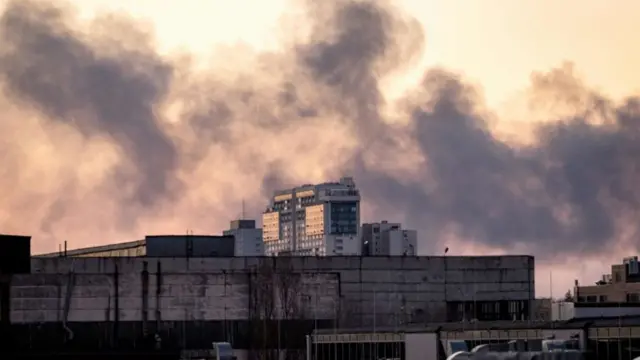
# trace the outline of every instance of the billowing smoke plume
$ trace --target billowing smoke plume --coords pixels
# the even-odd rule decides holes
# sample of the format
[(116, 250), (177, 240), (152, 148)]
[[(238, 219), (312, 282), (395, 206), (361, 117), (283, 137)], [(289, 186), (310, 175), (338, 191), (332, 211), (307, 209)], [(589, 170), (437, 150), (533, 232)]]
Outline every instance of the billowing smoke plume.
[(620, 106), (584, 86), (568, 65), (533, 77), (529, 99), (535, 110), (549, 116), (527, 133), (529, 141), (512, 143), (495, 135), (496, 116), (485, 109), (477, 90), (455, 74), (442, 69), (428, 69), (420, 85), (395, 104), (387, 104), (381, 91), (382, 81), (406, 69), (423, 50), (424, 38), (418, 23), (386, 3), (351, 0), (308, 2), (310, 33), (284, 53), (250, 54), (235, 68), (232, 53), (219, 55), (232, 65), (197, 71), (185, 58), (164, 58), (157, 54), (151, 32), (124, 18), (108, 16), (81, 25), (69, 9), (23, 0), (10, 2), (0, 21), (0, 74), (3, 111), (0, 115), (0, 150), (1, 170), (0, 230), (33, 234), (40, 249), (53, 250), (54, 243), (67, 239), (78, 245), (122, 241), (149, 233), (220, 230), (230, 218), (237, 217), (243, 199), (254, 217), (260, 213), (271, 191), (281, 186), (322, 181), (352, 174), (362, 190), (366, 220), (396, 219), (417, 230), (431, 253), (448, 238), (504, 249), (524, 249), (539, 255), (593, 253), (612, 246), (637, 248), (640, 168), (640, 103), (633, 97)]

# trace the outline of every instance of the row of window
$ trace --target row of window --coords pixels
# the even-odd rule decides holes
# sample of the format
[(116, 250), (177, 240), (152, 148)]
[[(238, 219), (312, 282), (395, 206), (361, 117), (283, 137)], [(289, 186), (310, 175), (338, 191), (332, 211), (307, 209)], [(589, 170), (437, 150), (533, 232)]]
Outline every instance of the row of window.
[[(609, 302), (609, 299), (607, 295), (590, 295), (586, 296), (578, 296), (578, 302), (582, 303), (586, 302), (587, 303), (598, 303)], [(626, 302), (635, 303), (640, 303), (640, 294), (636, 293), (626, 293)]]
[(447, 302), (447, 321), (454, 321), (471, 320), (476, 319), (482, 321), (511, 320), (511, 321), (520, 320), (527, 320), (529, 317), (529, 301), (523, 300), (502, 300), (498, 301), (476, 301), (454, 302)]

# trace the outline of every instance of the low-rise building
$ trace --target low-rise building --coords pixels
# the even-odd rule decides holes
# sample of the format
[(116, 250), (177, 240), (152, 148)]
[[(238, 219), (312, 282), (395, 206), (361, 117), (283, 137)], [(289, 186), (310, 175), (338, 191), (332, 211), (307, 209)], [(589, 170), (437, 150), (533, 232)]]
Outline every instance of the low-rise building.
[(262, 256), (265, 254), (264, 249), (264, 244), (262, 238), (262, 228), (256, 228), (255, 220), (235, 220), (230, 222), (230, 229), (224, 231), (223, 235), (228, 236), (232, 236), (235, 238), (234, 251), (234, 256)]
[(611, 274), (604, 274), (601, 279), (593, 285), (587, 286), (580, 286), (576, 279), (575, 289), (574, 291), (576, 302), (600, 303), (604, 302), (625, 303), (640, 303), (640, 269), (637, 256), (624, 258), (622, 263), (611, 265)]
[(361, 240), (363, 251), (363, 255), (374, 256), (413, 256), (417, 255), (417, 231), (402, 229), (401, 223), (390, 223), (387, 221), (382, 221), (379, 223), (366, 223), (362, 225), (361, 234)]

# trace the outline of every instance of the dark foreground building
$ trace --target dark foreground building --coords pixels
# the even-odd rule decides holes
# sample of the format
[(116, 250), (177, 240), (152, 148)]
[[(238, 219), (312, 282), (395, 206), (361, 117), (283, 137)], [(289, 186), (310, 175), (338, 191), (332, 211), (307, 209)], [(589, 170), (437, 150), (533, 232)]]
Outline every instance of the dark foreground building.
[(307, 334), (318, 328), (398, 326), (409, 323), (427, 323), (448, 321), (529, 320), (531, 311), (530, 302), (535, 298), (533, 276), (534, 262), (531, 256), (460, 257), (224, 257), (203, 256), (175, 257), (84, 257), (67, 253), (68, 257), (35, 257), (30, 260), (29, 273), (18, 272), (6, 275), (9, 291), (5, 296), (4, 320), (7, 327), (4, 351), (25, 356), (51, 353), (82, 354), (86, 359), (88, 353), (113, 354), (139, 354), (144, 351), (173, 357), (184, 348), (210, 348), (213, 341), (228, 342), (238, 351), (238, 359), (273, 358), (278, 348), (287, 350), (288, 358), (303, 358)]

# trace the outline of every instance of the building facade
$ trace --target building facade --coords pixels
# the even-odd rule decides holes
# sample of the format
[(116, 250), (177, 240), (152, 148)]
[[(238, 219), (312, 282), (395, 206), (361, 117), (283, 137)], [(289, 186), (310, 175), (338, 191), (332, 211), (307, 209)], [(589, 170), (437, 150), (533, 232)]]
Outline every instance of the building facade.
[(621, 303), (640, 303), (640, 270), (637, 256), (624, 258), (622, 264), (613, 264), (611, 267), (611, 274), (604, 274), (602, 278), (593, 285), (585, 286), (580, 286), (576, 279), (576, 285), (574, 291), (575, 296), (575, 301), (579, 303), (604, 303), (608, 302)]
[(264, 256), (264, 244), (262, 238), (262, 229), (256, 227), (255, 220), (235, 220), (230, 222), (230, 228), (224, 231), (222, 235), (229, 236), (233, 236), (235, 240), (234, 248), (234, 256)]
[(390, 223), (386, 220), (379, 223), (367, 223), (362, 225), (361, 232), (361, 239), (363, 255), (372, 256), (413, 256), (417, 255), (417, 230), (406, 230), (402, 228), (400, 223)]
[(361, 248), (359, 238), (360, 208), (360, 195), (352, 178), (346, 177), (337, 182), (312, 185), (305, 185), (291, 189), (277, 191), (272, 198), (268, 208), (263, 215), (263, 240), (266, 255), (323, 256), (354, 255), (361, 255)]
[(205, 348), (215, 341), (231, 341), (236, 349), (250, 349), (281, 330), (285, 347), (304, 343), (304, 335), (314, 328), (365, 327), (373, 329), (413, 323), (421, 324), (468, 320), (527, 320), (529, 305), (534, 298), (534, 259), (528, 256), (456, 257), (356, 257), (352, 256), (298, 257), (160, 258), (143, 257), (135, 258), (31, 258), (31, 274), (12, 274), (8, 284), (10, 291), (3, 292), (6, 306), (4, 310), (14, 336), (9, 342), (18, 350), (45, 351), (64, 344), (66, 351), (73, 345), (82, 350), (146, 344), (145, 334), (150, 334), (153, 346), (156, 334), (161, 338), (163, 347)]
[[(369, 326), (373, 324), (392, 326), (396, 323), (458, 321), (463, 319), (494, 320), (525, 320), (530, 317), (531, 303), (534, 298), (534, 258), (529, 256), (445, 257), (367, 257), (338, 256), (330, 257), (222, 257), (215, 258), (153, 257), (134, 258), (118, 257), (97, 259), (89, 258), (31, 258), (31, 274), (12, 277), (12, 316), (15, 321), (35, 322), (39, 319), (56, 319), (61, 315), (58, 309), (70, 305), (69, 320), (78, 321), (104, 320), (106, 310), (114, 312), (113, 296), (120, 297), (120, 320), (143, 320), (141, 295), (150, 297), (147, 305), (150, 313), (160, 309), (163, 320), (185, 320), (244, 319), (249, 310), (251, 291), (261, 290), (251, 285), (286, 286), (295, 293), (296, 300), (301, 302), (299, 310), (306, 309), (305, 318), (332, 318), (338, 306), (352, 326)], [(71, 289), (64, 290), (71, 277), (75, 277)], [(265, 282), (265, 277), (290, 277)], [(269, 289), (269, 297), (275, 293)]]

